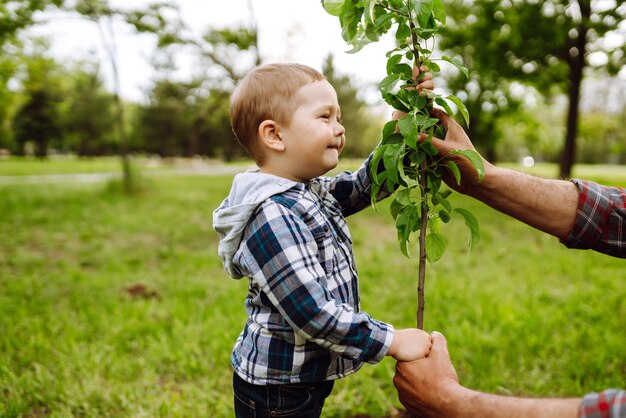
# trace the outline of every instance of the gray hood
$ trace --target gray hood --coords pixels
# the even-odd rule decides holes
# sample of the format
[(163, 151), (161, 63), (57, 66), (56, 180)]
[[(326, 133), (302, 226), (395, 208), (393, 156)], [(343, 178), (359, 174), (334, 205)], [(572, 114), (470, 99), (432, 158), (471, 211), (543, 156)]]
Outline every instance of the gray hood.
[(229, 195), (213, 213), (213, 227), (219, 236), (218, 253), (228, 274), (237, 280), (243, 277), (233, 263), (233, 258), (240, 245), (244, 231), (252, 215), (259, 205), (272, 196), (283, 192), (299, 184), (298, 183), (284, 178), (258, 172), (258, 168), (234, 176), (232, 187)]

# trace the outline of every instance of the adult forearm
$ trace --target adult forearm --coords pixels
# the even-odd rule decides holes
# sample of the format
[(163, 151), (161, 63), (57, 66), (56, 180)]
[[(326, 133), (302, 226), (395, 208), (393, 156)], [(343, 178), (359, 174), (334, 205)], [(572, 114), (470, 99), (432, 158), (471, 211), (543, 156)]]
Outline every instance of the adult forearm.
[(463, 402), (457, 402), (450, 412), (450, 418), (577, 418), (581, 400), (577, 398), (549, 399), (543, 398), (520, 398), (488, 394), (474, 391), (468, 389), (464, 389)]
[(482, 182), (470, 188), (466, 188), (464, 192), (497, 210), (513, 217), (533, 227), (562, 239), (566, 237), (571, 230), (575, 220), (578, 203), (578, 189), (574, 184), (568, 181), (540, 178), (516, 171), (490, 165)]

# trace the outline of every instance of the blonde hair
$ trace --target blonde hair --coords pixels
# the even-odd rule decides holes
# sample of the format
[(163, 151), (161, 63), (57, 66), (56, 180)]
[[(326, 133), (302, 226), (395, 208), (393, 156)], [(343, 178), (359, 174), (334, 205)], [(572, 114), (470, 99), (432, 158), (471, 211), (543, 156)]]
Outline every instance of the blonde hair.
[(297, 105), (292, 98), (298, 89), (307, 84), (317, 81), (325, 80), (324, 76), (315, 69), (301, 64), (289, 63), (287, 64), (270, 64), (259, 66), (246, 75), (238, 84), (231, 96), (230, 103), (230, 113), (232, 129), (238, 141), (257, 164), (263, 164), (263, 156), (258, 143), (258, 128), (264, 120), (274, 120), (278, 123), (288, 125)]

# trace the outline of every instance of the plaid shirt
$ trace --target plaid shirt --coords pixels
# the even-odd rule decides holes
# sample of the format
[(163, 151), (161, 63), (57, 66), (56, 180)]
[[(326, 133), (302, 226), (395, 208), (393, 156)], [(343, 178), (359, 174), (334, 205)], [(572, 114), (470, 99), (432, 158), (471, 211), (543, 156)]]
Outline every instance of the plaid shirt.
[[(614, 256), (626, 258), (626, 231), (624, 227), (626, 220), (626, 189), (603, 186), (593, 182), (575, 179), (573, 181), (579, 188), (579, 199), (577, 215), (574, 227), (567, 239), (562, 242), (570, 248), (591, 249)], [(626, 391), (610, 389), (599, 393), (591, 393), (584, 397), (579, 410), (579, 418), (626, 418)]]
[(603, 186), (593, 182), (575, 179), (573, 181), (579, 188), (579, 199), (577, 215), (574, 226), (568, 237), (562, 241), (568, 248), (590, 249), (617, 257), (626, 258), (626, 231), (624, 227), (626, 222), (626, 189)]
[(579, 418), (626, 418), (626, 391), (622, 391), (614, 389), (609, 389), (597, 394), (595, 393), (586, 395), (581, 404), (579, 411)]
[(245, 304), (249, 319), (235, 345), (231, 359), (235, 372), (246, 381), (255, 384), (277, 384), (320, 381), (337, 379), (357, 371), (364, 362), (376, 363), (386, 355), (393, 339), (393, 326), (374, 319), (359, 310), (358, 282), (351, 237), (344, 218), (368, 206), (370, 202), (370, 184), (366, 162), (357, 172), (343, 172), (335, 177), (321, 177), (295, 186), (264, 201), (253, 214), (233, 261), (244, 276), (249, 278), (249, 290)]

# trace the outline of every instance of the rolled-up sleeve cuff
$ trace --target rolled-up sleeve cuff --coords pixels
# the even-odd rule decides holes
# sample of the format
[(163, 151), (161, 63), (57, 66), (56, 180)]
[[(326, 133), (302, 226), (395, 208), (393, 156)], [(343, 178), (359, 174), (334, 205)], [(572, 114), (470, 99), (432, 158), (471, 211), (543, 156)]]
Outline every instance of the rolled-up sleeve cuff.
[(626, 418), (626, 391), (614, 389), (608, 389), (602, 392), (587, 394), (582, 401), (579, 410), (579, 418)]
[[(395, 329), (391, 324), (381, 323), (382, 327), (381, 327), (374, 331), (371, 341), (374, 343), (363, 351), (373, 354), (374, 350), (378, 349), (376, 353), (366, 361), (371, 364), (375, 364), (379, 362), (387, 355), (393, 341), (395, 333)], [(378, 347), (374, 346), (378, 344)]]
[(600, 185), (596, 183), (584, 180), (576, 179), (570, 180), (579, 188), (579, 199), (578, 203), (577, 214), (573, 228), (565, 239), (560, 241), (569, 248), (587, 249), (590, 248), (599, 240), (602, 235), (604, 226), (610, 213), (611, 206), (610, 201)]

